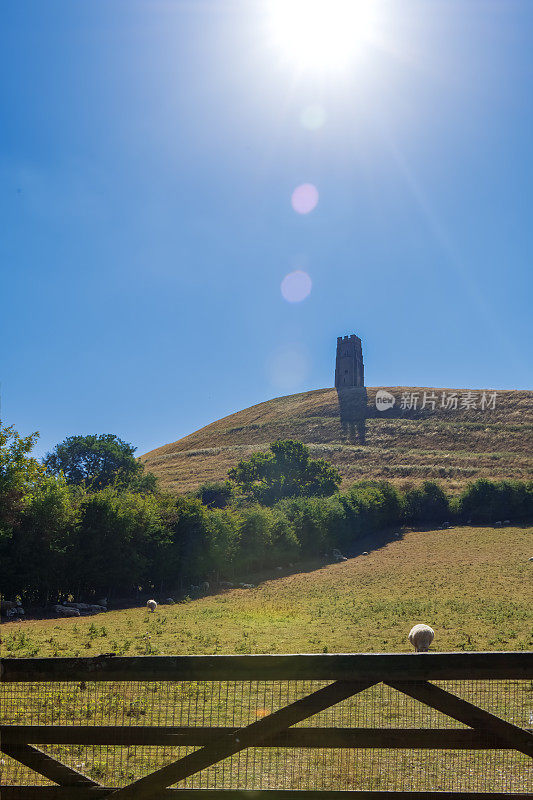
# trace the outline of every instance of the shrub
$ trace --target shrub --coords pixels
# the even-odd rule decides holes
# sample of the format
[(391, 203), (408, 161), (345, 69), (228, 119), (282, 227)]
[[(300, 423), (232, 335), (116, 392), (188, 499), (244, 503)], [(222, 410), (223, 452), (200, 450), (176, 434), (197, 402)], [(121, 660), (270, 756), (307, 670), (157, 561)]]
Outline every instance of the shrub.
[(459, 497), (458, 502), (458, 512), (464, 520), (470, 519), (476, 522), (493, 522), (498, 520), (509, 519), (515, 521), (529, 520), (533, 515), (533, 483), (507, 482), (493, 483), (484, 479), (480, 479), (466, 487)]
[(402, 515), (403, 521), (411, 523), (422, 522), (441, 522), (450, 516), (450, 507), (448, 498), (442, 488), (434, 482), (426, 481), (420, 487), (410, 488), (405, 491), (403, 497), (403, 511)]
[(269, 509), (259, 506), (255, 506), (243, 511), (239, 520), (238, 543), (238, 549), (236, 557), (236, 565), (238, 571), (258, 570), (270, 565), (273, 546), (273, 524), (272, 513)]
[(212, 482), (204, 484), (197, 490), (196, 495), (204, 505), (208, 507), (221, 509), (229, 506), (234, 498), (234, 490), (232, 484), (228, 481), (223, 482)]

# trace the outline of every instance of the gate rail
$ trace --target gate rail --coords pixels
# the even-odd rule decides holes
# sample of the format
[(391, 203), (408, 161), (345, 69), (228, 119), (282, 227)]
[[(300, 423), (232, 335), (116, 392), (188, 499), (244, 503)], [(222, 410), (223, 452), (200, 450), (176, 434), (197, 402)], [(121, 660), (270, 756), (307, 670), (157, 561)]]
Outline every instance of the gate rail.
[[(58, 785), (54, 786), (2, 786), (1, 800), (84, 800), (108, 797), (117, 800), (238, 800), (376, 800), (380, 798), (406, 798), (420, 800), (432, 797), (496, 800), (506, 797), (533, 798), (532, 792), (444, 792), (343, 790), (231, 789), (173, 789), (167, 788), (250, 747), (281, 748), (364, 748), (450, 750), (514, 750), (533, 759), (533, 730), (515, 725), (432, 682), (457, 680), (480, 681), (533, 680), (533, 652), (450, 653), (205, 656), (167, 656), (71, 658), (10, 658), (0, 660), (0, 680), (7, 684), (28, 683), (150, 681), (328, 681), (332, 682), (243, 727), (215, 726), (164, 727), (132, 725), (0, 725), (0, 749), (11, 758)], [(295, 724), (381, 683), (465, 725), (467, 729), (337, 727), (293, 728)], [(105, 745), (194, 746), (198, 749), (122, 787), (107, 787), (39, 749), (36, 745)]]

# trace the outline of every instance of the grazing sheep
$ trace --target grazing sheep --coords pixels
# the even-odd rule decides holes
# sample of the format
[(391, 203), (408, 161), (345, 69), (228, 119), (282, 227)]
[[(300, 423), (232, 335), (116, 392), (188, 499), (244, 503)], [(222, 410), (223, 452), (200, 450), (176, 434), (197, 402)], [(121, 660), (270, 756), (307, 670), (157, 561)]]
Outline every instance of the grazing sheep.
[(411, 630), (408, 637), (410, 642), (415, 648), (415, 652), (427, 652), (434, 638), (434, 632), (432, 628), (425, 624), (416, 624)]
[(79, 609), (75, 608), (68, 607), (63, 605), (55, 605), (53, 608), (54, 612), (60, 616), (69, 617), (79, 617), (80, 613)]
[(85, 603), (67, 602), (65, 601), (62, 605), (67, 608), (72, 608), (84, 613), (97, 613), (107, 611), (107, 606), (100, 604), (91, 604)]
[(527, 560), (529, 560), (529, 562), (533, 562), (533, 557), (531, 557)]
[(175, 600), (173, 598), (169, 597), (165, 600), (166, 605), (167, 604), (175, 604)]
[(201, 590), (205, 593), (209, 592), (210, 588), (210, 585), (208, 581), (205, 581), (200, 584), (200, 586)]
[(239, 587), (245, 589), (250, 589), (255, 588), (254, 584), (246, 583), (241, 583), (240, 582)]
[(64, 601), (62, 604), (63, 607), (72, 608), (76, 609), (81, 612), (89, 612), (94, 607), (89, 604), (78, 602), (70, 602)]
[(0, 615), (7, 617), (8, 619), (12, 619), (14, 617), (18, 615), (18, 610), (17, 603), (14, 601), (2, 600), (0, 603)]
[(219, 585), (220, 585), (221, 588), (225, 589), (229, 589), (234, 588), (235, 584), (231, 582), (227, 581), (221, 581)]
[(332, 551), (332, 553), (333, 558), (336, 562), (340, 562), (348, 560), (347, 559), (338, 549), (334, 548)]
[(149, 599), (146, 604), (148, 610), (153, 613), (156, 609), (158, 604), (157, 603), (154, 599)]
[(364, 551), (363, 550), (362, 555), (369, 555), (369, 552), (368, 551)]
[(502, 527), (502, 523), (501, 521), (498, 521), (494, 522), (494, 527)]

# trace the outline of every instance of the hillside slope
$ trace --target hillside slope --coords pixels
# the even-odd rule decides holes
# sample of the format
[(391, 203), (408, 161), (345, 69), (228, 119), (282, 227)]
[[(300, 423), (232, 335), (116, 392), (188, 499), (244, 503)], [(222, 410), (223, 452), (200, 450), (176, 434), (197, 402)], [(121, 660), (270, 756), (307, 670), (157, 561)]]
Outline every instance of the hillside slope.
[(151, 654), (407, 651), (411, 649), (406, 636), (414, 622), (428, 621), (437, 632), (433, 650), (514, 650), (531, 648), (531, 610), (530, 593), (532, 528), (526, 527), (460, 527), (443, 530), (406, 530), (401, 539), (386, 540), (376, 536), (374, 543), (366, 542), (370, 552), (337, 564), (325, 566), (310, 562), (296, 564), (292, 574), (265, 576), (256, 589), (235, 589), (178, 605), (161, 605), (155, 614), (148, 614), (145, 607), (112, 611), (95, 616), (70, 619), (28, 620), (3, 625), (3, 656), (93, 655), (111, 651), (126, 655)]
[[(443, 391), (447, 396), (454, 390), (408, 387), (395, 387), (388, 390), (396, 397), (395, 407), (384, 412), (376, 410), (375, 400), (377, 388), (362, 390), (348, 390), (340, 396), (335, 389), (321, 389), (269, 400), (221, 419), (175, 442), (153, 450), (141, 457), (147, 468), (159, 477), (163, 488), (175, 493), (193, 490), (206, 481), (225, 479), (229, 468), (254, 450), (265, 448), (277, 438), (296, 438), (308, 444), (314, 457), (325, 457), (340, 469), (345, 483), (363, 479), (386, 479), (396, 483), (407, 481), (415, 483), (428, 479), (438, 479), (452, 491), (469, 481), (481, 477), (496, 479), (530, 479), (532, 463), (531, 455), (533, 416), (533, 393), (528, 391), (498, 391), (493, 409), (480, 409), (482, 390), (474, 390), (477, 408), (460, 408), (463, 391), (458, 391), (458, 409), (440, 409)], [(401, 409), (401, 397), (404, 392), (418, 394), (418, 409)], [(437, 398), (434, 411), (428, 406), (421, 411), (424, 392)]]

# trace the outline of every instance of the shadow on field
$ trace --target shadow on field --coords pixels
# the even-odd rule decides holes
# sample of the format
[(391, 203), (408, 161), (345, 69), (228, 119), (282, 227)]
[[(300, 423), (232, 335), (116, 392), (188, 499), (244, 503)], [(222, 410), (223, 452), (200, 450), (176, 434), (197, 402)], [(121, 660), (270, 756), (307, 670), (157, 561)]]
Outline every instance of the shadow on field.
[(358, 540), (351, 545), (344, 554), (348, 558), (358, 557), (364, 553), (370, 554), (372, 551), (381, 549), (392, 542), (403, 539), (404, 529), (400, 527), (394, 527), (394, 528), (370, 534)]
[[(271, 569), (251, 574), (250, 579), (257, 587), (266, 582), (298, 574), (310, 573), (336, 563), (340, 563), (331, 552), (318, 558), (306, 559), (287, 566), (280, 567), (273, 571)], [(345, 548), (342, 554), (347, 560), (358, 557), (364, 558), (371, 553), (384, 547), (392, 542), (401, 541), (406, 530), (398, 526), (387, 530), (371, 534), (360, 539)]]

